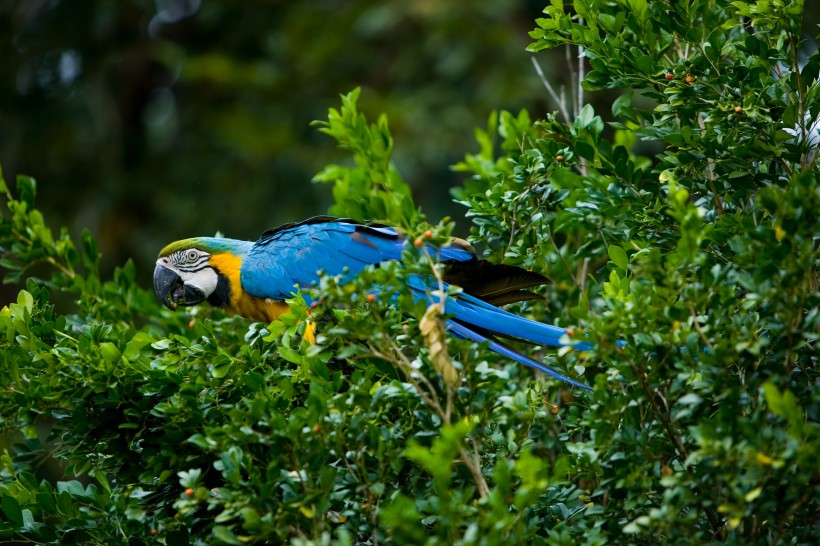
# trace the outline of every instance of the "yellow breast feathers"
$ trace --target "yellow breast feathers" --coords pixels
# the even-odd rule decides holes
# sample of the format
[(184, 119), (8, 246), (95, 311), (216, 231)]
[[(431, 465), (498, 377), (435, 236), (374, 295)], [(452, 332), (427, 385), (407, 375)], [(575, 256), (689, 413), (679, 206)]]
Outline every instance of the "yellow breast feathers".
[(262, 322), (270, 322), (277, 319), (284, 312), (288, 311), (289, 307), (285, 302), (256, 297), (246, 293), (242, 287), (240, 277), (241, 258), (228, 253), (210, 255), (210, 264), (228, 279), (230, 287), (229, 299), (227, 303), (227, 310), (251, 320)]

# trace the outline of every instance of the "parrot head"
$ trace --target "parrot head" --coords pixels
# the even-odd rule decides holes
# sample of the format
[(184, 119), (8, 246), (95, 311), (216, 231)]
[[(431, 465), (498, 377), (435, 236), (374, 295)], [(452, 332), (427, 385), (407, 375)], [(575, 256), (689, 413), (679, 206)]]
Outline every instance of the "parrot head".
[(175, 309), (179, 306), (191, 306), (207, 301), (217, 307), (225, 306), (230, 298), (232, 287), (232, 280), (238, 280), (241, 261), (250, 243), (230, 239), (214, 238), (192, 238), (171, 243), (161, 250), (156, 263), (153, 279), (154, 292), (162, 304), (171, 309)]

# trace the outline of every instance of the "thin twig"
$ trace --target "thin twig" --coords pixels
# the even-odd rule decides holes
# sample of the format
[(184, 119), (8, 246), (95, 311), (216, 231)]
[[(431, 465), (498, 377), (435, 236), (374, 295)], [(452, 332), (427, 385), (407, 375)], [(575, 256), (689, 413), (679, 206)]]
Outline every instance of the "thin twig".
[(696, 310), (693, 305), (689, 306), (692, 318), (692, 322), (693, 326), (701, 339), (710, 351), (714, 351), (713, 346), (703, 331), (698, 323)]
[(484, 499), (489, 496), (489, 487), (481, 472), (480, 464), (469, 455), (462, 446), (460, 450), (461, 459), (472, 475), (478, 491), (480, 498)]
[(589, 257), (585, 257), (581, 265), (581, 268), (578, 275), (578, 279), (576, 283), (579, 287), (581, 296), (582, 298), (585, 291), (586, 280), (588, 269), (590, 261), (591, 261)]
[[(724, 215), (724, 210), (722, 198), (718, 192), (714, 183), (714, 179), (716, 178), (714, 167), (715, 163), (713, 157), (707, 157), (707, 168), (706, 173), (708, 182), (715, 199), (715, 206), (719, 216)], [(702, 118), (698, 113), (697, 118), (699, 126), (702, 131), (706, 131), (705, 123)]]
[(439, 416), (443, 418), (444, 412), (440, 404), (435, 390), (424, 375), (420, 373), (418, 376), (425, 385), (426, 389), (421, 386), (413, 373), (413, 366), (406, 357), (395, 344), (391, 344), (390, 348), (393, 353), (393, 356), (386, 354), (375, 347), (371, 344), (367, 344), (372, 356), (383, 359), (389, 362), (394, 362), (404, 374), (409, 382), (412, 384), (417, 393), (427, 405), (434, 409)]
[[(584, 48), (582, 45), (578, 45), (578, 70), (577, 95), (576, 116), (580, 115), (581, 110), (584, 105), (584, 91), (582, 84), (585, 78)], [(584, 25), (584, 19), (582, 17), (579, 21), (580, 25)]]
[[(532, 63), (540, 80), (555, 103), (558, 107), (565, 122), (569, 124), (571, 120), (569, 113), (566, 107), (566, 102), (563, 97), (559, 97), (555, 90), (545, 76), (540, 66), (535, 57), (531, 57)], [(563, 96), (563, 88), (561, 92)]]
[[(576, 77), (576, 74), (573, 68), (573, 62), (571, 56), (571, 47), (568, 43), (565, 48), (565, 54), (567, 66), (570, 74), (570, 83), (572, 84)], [(578, 86), (573, 84), (571, 87), (573, 117), (576, 118), (580, 115), (578, 95)]]
[(553, 234), (550, 229), (549, 234), (549, 239), (555, 249), (557, 254), (576, 286), (580, 288), (580, 286), (572, 270), (569, 265), (564, 258), (559, 248), (555, 242)]

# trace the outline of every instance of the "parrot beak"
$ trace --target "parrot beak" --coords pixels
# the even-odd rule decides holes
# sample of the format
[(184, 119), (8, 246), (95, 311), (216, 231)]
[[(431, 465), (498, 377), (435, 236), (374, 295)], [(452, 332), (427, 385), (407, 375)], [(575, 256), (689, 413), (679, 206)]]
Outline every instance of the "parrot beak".
[(185, 284), (176, 272), (158, 263), (155, 268), (153, 280), (154, 292), (161, 303), (170, 309), (174, 310), (180, 305), (186, 306), (198, 304), (206, 299), (205, 294), (197, 287), (191, 285)]

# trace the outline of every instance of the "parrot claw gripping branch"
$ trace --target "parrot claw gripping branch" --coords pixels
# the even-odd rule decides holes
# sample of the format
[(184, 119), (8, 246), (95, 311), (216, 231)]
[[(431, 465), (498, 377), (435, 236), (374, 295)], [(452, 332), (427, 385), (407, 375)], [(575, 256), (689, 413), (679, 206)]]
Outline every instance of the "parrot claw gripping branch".
[[(294, 296), (294, 287), (307, 288), (320, 278), (320, 271), (330, 275), (344, 275), (349, 280), (367, 266), (401, 258), (407, 239), (391, 226), (361, 224), (353, 220), (319, 216), (297, 223), (287, 224), (267, 231), (255, 242), (224, 238), (200, 237), (176, 241), (161, 249), (154, 272), (154, 291), (161, 302), (170, 309), (207, 302), (254, 321), (270, 322), (289, 309), (285, 300)], [(549, 283), (542, 275), (513, 266), (490, 263), (477, 257), (473, 249), (464, 241), (454, 240), (439, 249), (440, 260), (445, 264), (443, 278), (445, 286), (454, 285), (463, 289), (460, 293), (446, 298), (444, 308), (448, 330), (456, 336), (478, 342), (488, 342), (490, 350), (580, 388), (591, 389), (587, 385), (572, 379), (514, 350), (500, 341), (498, 337), (512, 338), (546, 346), (563, 346), (568, 344), (565, 329), (525, 318), (501, 309), (499, 305), (540, 297), (527, 289)], [(430, 291), (435, 288), (434, 279), (412, 274), (407, 284), (416, 299), (427, 299)], [(588, 349), (588, 343), (574, 343), (576, 349)]]

